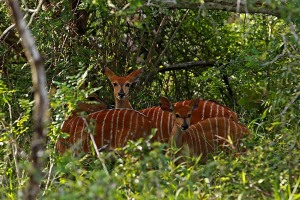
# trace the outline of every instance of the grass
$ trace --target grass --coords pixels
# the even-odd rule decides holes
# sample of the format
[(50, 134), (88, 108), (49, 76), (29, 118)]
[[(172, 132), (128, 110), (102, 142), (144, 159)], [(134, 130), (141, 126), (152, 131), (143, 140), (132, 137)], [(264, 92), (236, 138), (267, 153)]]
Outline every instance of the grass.
[[(39, 199), (300, 199), (299, 179), (300, 169), (299, 135), (294, 128), (275, 135), (269, 135), (262, 138), (253, 136), (244, 142), (248, 150), (240, 156), (220, 152), (209, 159), (206, 164), (199, 164), (197, 159), (193, 159), (192, 163), (188, 164), (174, 165), (171, 159), (165, 153), (166, 145), (155, 143), (151, 144), (147, 141), (130, 142), (125, 148), (123, 157), (102, 153), (101, 160), (92, 156), (74, 157), (70, 154), (61, 156), (56, 153), (50, 143), (48, 147), (49, 156), (44, 171)], [(19, 179), (16, 178), (16, 167), (12, 155), (2, 149), (0, 154), (5, 157), (10, 157), (6, 162), (2, 161), (0, 166), (1, 174), (1, 184), (0, 195), (1, 199), (17, 199), (22, 197), (22, 192), (28, 178), (25, 171), (28, 164), (27, 158), (18, 157)]]

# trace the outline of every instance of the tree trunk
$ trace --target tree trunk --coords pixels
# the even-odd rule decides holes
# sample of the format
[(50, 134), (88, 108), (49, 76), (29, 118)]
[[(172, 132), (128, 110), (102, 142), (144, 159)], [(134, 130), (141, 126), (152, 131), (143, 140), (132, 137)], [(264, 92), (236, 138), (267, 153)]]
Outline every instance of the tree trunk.
[(30, 179), (27, 187), (25, 193), (25, 199), (31, 200), (36, 198), (40, 190), (40, 185), (42, 178), (42, 173), (45, 149), (45, 145), (47, 132), (48, 114), (47, 116), (48, 106), (48, 100), (46, 88), (46, 77), (43, 58), (42, 58), (35, 45), (35, 42), (24, 20), (19, 4), (17, 0), (7, 0), (7, 3), (11, 10), (13, 21), (15, 22), (17, 30), (22, 40), (22, 45), (25, 51), (26, 58), (30, 64), (32, 73), (32, 77), (34, 93), (34, 97), (35, 103), (33, 112), (34, 132), (32, 139), (31, 146), (31, 160), (32, 164), (31, 168), (28, 172)]

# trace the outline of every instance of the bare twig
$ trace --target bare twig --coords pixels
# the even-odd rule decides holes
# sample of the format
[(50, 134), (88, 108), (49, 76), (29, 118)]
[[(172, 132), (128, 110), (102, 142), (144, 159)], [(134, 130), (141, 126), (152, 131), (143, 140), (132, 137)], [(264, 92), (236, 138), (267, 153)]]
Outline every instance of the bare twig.
[(179, 25), (178, 25), (170, 39), (161, 53), (157, 59), (154, 65), (154, 67), (151, 73), (150, 71), (144, 80), (145, 83), (147, 83), (149, 79), (153, 77), (156, 73), (157, 75), (158, 70), (158, 66), (162, 57), (165, 53), (169, 47), (169, 46), (175, 37), (175, 36), (182, 24), (184, 20), (188, 14), (189, 13), (189, 9), (188, 9), (182, 18)]
[(215, 61), (192, 61), (190, 62), (180, 63), (167, 66), (158, 69), (157, 72), (161, 72), (170, 71), (179, 70), (195, 68), (203, 68), (213, 66), (215, 65)]
[(104, 161), (101, 157), (95, 141), (93, 134), (89, 133), (91, 134), (89, 134), (93, 144), (94, 149), (97, 155), (97, 157), (101, 163), (105, 173), (106, 173), (107, 176), (109, 176), (109, 173)]
[(148, 53), (146, 61), (147, 64), (150, 64), (152, 56), (152, 52), (153, 50), (155, 45), (156, 45), (158, 37), (162, 29), (166, 23), (166, 20), (167, 18), (168, 17), (164, 16), (155, 34), (155, 38), (154, 38)]
[(82, 119), (85, 125), (88, 129), (88, 133), (92, 142), (93, 146), (94, 149), (97, 155), (97, 157), (101, 163), (104, 170), (107, 176), (109, 176), (109, 173), (104, 161), (101, 157), (97, 146), (94, 138), (94, 135), (93, 135), (88, 127), (89, 127), (89, 125), (86, 120), (87, 119), (83, 118)]
[(9, 123), (10, 130), (11, 144), (12, 152), (14, 160), (15, 168), (18, 182), (21, 187), (21, 183), (20, 172), (18, 162), (17, 155), (18, 157), (18, 151), (16, 143), (15, 136), (13, 132), (13, 123), (12, 112), (12, 108), (10, 104), (11, 103), (7, 103), (7, 104), (9, 108), (9, 112), (10, 124)]
[(299, 37), (295, 29), (295, 25), (293, 24), (291, 24), (290, 27), (291, 32), (294, 37), (296, 42), (297, 42), (298, 45), (300, 45), (300, 42)]
[[(28, 23), (27, 26), (31, 26), (30, 25), (32, 22), (34, 17), (41, 8), (43, 1), (44, 0), (39, 0), (39, 3), (36, 9), (30, 9), (26, 8), (25, 11), (31, 12), (34, 14), (32, 14)], [(6, 35), (9, 31), (15, 27), (15, 24), (12, 24), (3, 31), (0, 37), (0, 41), (5, 35), (6, 37)], [(26, 14), (25, 16), (24, 14), (23, 20), (25, 20), (27, 18), (28, 14)]]
[(6, 37), (6, 35), (9, 31), (15, 27), (15, 24), (10, 25), (7, 29), (6, 27), (6, 31), (5, 29), (2, 34), (0, 36), (0, 41), (5, 35)]
[(296, 193), (299, 188), (300, 181), (300, 177), (298, 177), (298, 179), (295, 185), (294, 186), (292, 193), (290, 195), (288, 200), (293, 200), (293, 196), (294, 197)]
[(294, 105), (294, 102), (298, 99), (300, 95), (300, 91), (297, 93), (296, 94), (292, 100), (286, 105), (280, 115), (283, 117), (286, 113), (289, 108), (290, 108), (293, 103)]
[(40, 190), (40, 186), (42, 175), (43, 162), (44, 158), (46, 137), (47, 131), (48, 117), (47, 113), (48, 109), (48, 100), (46, 88), (46, 78), (43, 60), (35, 45), (35, 42), (24, 20), (19, 4), (17, 0), (7, 0), (7, 4), (10, 8), (12, 14), (12, 18), (16, 26), (17, 30), (19, 34), (22, 39), (22, 45), (25, 50), (25, 54), (27, 59), (31, 66), (32, 78), (34, 93), (35, 106), (33, 111), (34, 133), (32, 138), (31, 149), (31, 155), (32, 167), (28, 172), (30, 177), (28, 186), (25, 192), (25, 199), (36, 199), (37, 196)]
[(157, 68), (159, 63), (160, 63), (160, 61), (162, 57), (165, 53), (169, 47), (171, 43), (175, 37), (175, 36), (182, 24), (188, 14), (190, 10), (188, 9), (182, 18), (179, 25), (176, 28), (173, 34), (163, 50), (156, 61), (154, 65), (155, 68)]
[(29, 27), (33, 21), (34, 16), (38, 13), (42, 6), (43, 2), (43, 0), (39, 0), (39, 3), (36, 9), (27, 9), (28, 12), (32, 12), (32, 14), (29, 21), (27, 25)]
[(42, 196), (44, 196), (50, 184), (50, 180), (54, 165), (54, 163), (53, 159), (50, 158), (50, 165), (49, 169), (48, 176), (45, 188), (43, 192)]
[(263, 66), (267, 66), (275, 63), (276, 61), (285, 56), (285, 55), (288, 51), (286, 37), (285, 39), (284, 35), (282, 35), (282, 38), (284, 42), (284, 48), (282, 52), (282, 53), (279, 54), (275, 56), (275, 58), (271, 61), (267, 62), (261, 65)]
[(211, 67), (215, 65), (215, 61), (189, 61), (191, 62), (180, 63), (171, 65), (167, 65), (161, 68), (156, 68), (152, 70), (152, 71), (148, 73), (144, 82), (148, 82), (148, 80), (151, 80), (153, 76), (154, 76), (158, 73), (162, 73), (167, 71), (182, 70), (186, 70), (196, 68), (194, 69), (201, 68)]

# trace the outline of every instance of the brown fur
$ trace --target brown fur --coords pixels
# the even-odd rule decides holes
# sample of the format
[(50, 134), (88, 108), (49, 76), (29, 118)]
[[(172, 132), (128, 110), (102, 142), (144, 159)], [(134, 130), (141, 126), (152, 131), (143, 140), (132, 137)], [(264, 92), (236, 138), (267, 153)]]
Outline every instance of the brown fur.
[(129, 90), (132, 84), (137, 82), (139, 79), (143, 71), (143, 68), (138, 69), (134, 71), (127, 76), (116, 76), (113, 71), (111, 71), (107, 66), (105, 69), (105, 73), (107, 77), (108, 77), (112, 84), (114, 89), (115, 104), (115, 108), (125, 108), (132, 109), (132, 107), (129, 101)]
[(150, 135), (152, 127), (151, 121), (144, 115), (136, 111), (129, 109), (117, 109), (113, 110), (104, 110), (90, 114), (88, 115), (86, 119), (78, 117), (75, 117), (71, 120), (68, 123), (62, 131), (70, 134), (70, 137), (66, 138), (67, 139), (61, 138), (59, 139), (56, 146), (57, 149), (62, 155), (69, 147), (77, 144), (77, 150), (75, 153), (85, 152), (86, 153), (90, 152), (90, 137), (89, 133), (93, 134), (98, 149), (108, 145), (107, 149), (113, 149), (121, 147), (124, 147), (129, 140), (136, 140), (140, 138), (144, 138), (149, 135)]

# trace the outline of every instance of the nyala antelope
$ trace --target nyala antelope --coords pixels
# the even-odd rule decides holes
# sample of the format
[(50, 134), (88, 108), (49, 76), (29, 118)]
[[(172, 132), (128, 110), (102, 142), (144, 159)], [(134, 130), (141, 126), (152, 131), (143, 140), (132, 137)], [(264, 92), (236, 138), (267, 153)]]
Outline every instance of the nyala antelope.
[[(208, 118), (217, 117), (223, 117), (228, 118), (238, 123), (238, 118), (236, 113), (227, 107), (220, 104), (214, 101), (210, 100), (205, 100), (198, 98), (199, 99), (195, 102), (199, 105), (194, 105), (194, 109), (191, 115), (191, 119), (190, 124), (192, 125), (197, 123)], [(153, 126), (157, 128), (157, 133), (154, 137), (154, 140), (162, 142), (168, 142), (169, 138), (170, 138), (172, 129), (174, 125), (174, 118), (171, 112), (164, 111), (159, 105), (155, 107), (147, 108), (139, 111), (151, 119)], [(174, 103), (174, 107), (188, 107), (192, 100), (179, 101), (181, 102)]]
[[(207, 159), (208, 154), (216, 151), (220, 148), (224, 147), (229, 140), (233, 143), (230, 145), (239, 146), (240, 140), (251, 132), (244, 126), (234, 121), (233, 119), (225, 117), (216, 117), (208, 118), (197, 123), (193, 125), (190, 125), (193, 111), (196, 109), (199, 103), (199, 99), (190, 100), (189, 104), (184, 105), (180, 104), (172, 104), (169, 99), (165, 97), (161, 97), (160, 100), (162, 110), (169, 112), (173, 115), (174, 123), (173, 121), (173, 126), (169, 140), (169, 146), (179, 148), (181, 149), (177, 155), (184, 156), (202, 156), (202, 160)], [(179, 162), (183, 162), (183, 157), (177, 161)]]

